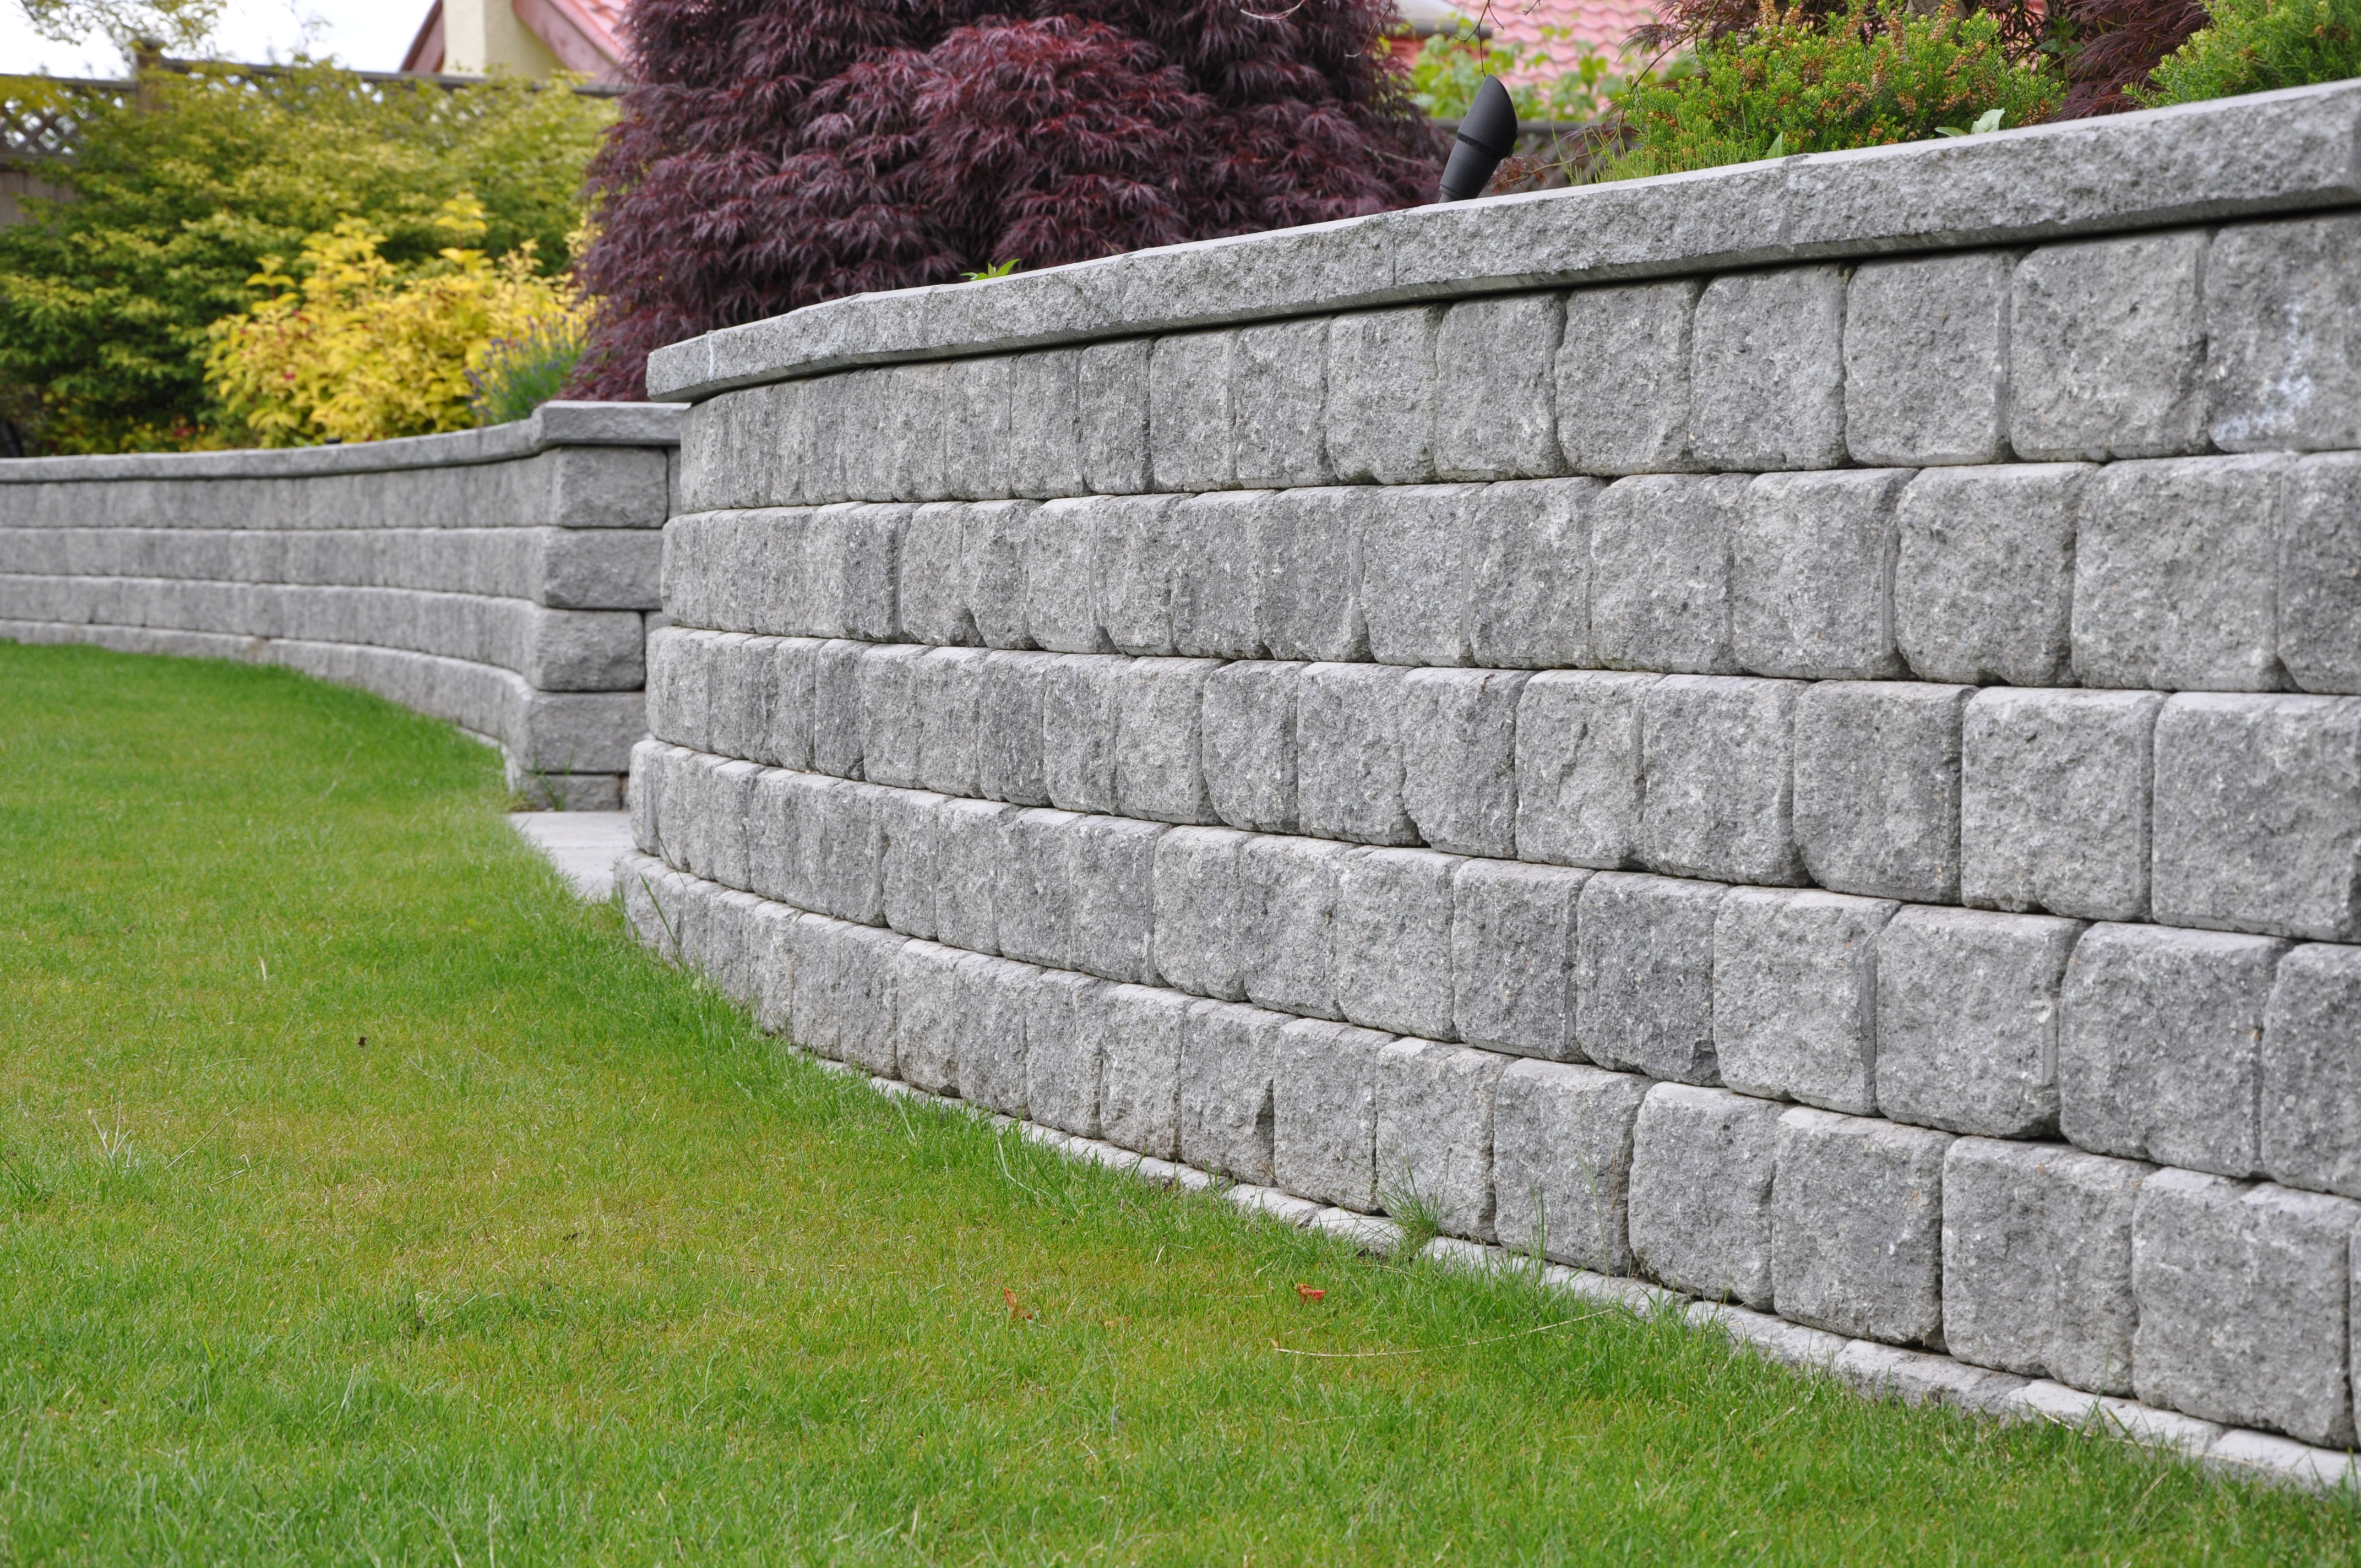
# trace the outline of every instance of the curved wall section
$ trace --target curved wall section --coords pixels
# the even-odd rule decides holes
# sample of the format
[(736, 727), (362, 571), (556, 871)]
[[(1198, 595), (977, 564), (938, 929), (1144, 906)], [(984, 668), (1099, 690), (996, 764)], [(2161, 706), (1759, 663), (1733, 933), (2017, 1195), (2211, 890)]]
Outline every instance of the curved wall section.
[(618, 807), (631, 747), (643, 733), (645, 630), (657, 610), (662, 523), (671, 510), (678, 407), (553, 403), (522, 422), (482, 431), (357, 445), (286, 451), (22, 460), (0, 465), (0, 636), (26, 641), (91, 641), (123, 650), (269, 661), (374, 691), (500, 743), (508, 758), (511, 788), (577, 810)]
[[(811, 1050), (1054, 1127), (1347, 1209), (1427, 1212), (1449, 1233), (1751, 1306), (1825, 1332), (1955, 1356), (1963, 1385), (2079, 1388), (2197, 1448), (2355, 1442), (2349, 1299), (2361, 1190), (2361, 335), (2360, 94), (2347, 88), (1491, 203), (1165, 251), (1000, 282), (840, 302), (667, 350), (656, 378), (695, 395), (649, 667), (651, 739), (633, 754), (631, 918)], [(1655, 218), (1622, 260), (1543, 242), (1644, 208)], [(2015, 170), (1991, 226), (1945, 219), (1974, 170)], [(2255, 159), (2320, 182), (2234, 194)], [(1731, 224), (1751, 180), (1770, 227), (1742, 246)], [(2138, 170), (2205, 166), (2169, 191)]]

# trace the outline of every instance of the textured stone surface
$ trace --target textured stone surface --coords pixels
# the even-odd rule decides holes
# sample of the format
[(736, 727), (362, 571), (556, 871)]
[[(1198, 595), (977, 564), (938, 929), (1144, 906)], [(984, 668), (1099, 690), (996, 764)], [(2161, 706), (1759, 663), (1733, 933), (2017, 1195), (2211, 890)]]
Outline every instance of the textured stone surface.
[(1323, 485), (1334, 479), (1325, 449), (1324, 416), (1327, 323), (1323, 319), (1260, 324), (1239, 333), (1230, 359), (1235, 478), (1242, 486), (1277, 488)]
[(2010, 258), (2004, 252), (1980, 253), (1868, 264), (1854, 272), (1847, 288), (1843, 350), (1847, 447), (1853, 462), (1871, 466), (1989, 464), (2004, 456), (2006, 432)]
[(1170, 823), (1209, 824), (1216, 820), (1200, 763), (1200, 720), (1202, 694), (1207, 680), (1222, 664), (1211, 659), (1140, 658), (1121, 673), (1115, 683), (1118, 712), (1115, 777), (1116, 811), (1128, 817)]
[(981, 745), (980, 720), (988, 654), (980, 649), (939, 648), (927, 651), (916, 663), (910, 690), (919, 716), (917, 780), (923, 786), (951, 796), (975, 797), (978, 794)]
[(1574, 1027), (1578, 900), (1589, 873), (1554, 867), (1470, 859), (1458, 864), (1452, 880), (1451, 937), (1454, 1036), (1488, 1050), (1561, 1061), (1579, 1059)]
[(2361, 447), (2361, 291), (2352, 258), (2361, 251), (2361, 218), (2340, 214), (2279, 223), (2234, 225), (2217, 234), (2206, 258), (2203, 284), (2206, 355), (2204, 380), (2212, 440), (2226, 451)]
[(1564, 314), (1560, 295), (1527, 294), (1460, 302), (1445, 313), (1436, 344), (1435, 469), (1445, 479), (1490, 480), (1548, 477), (1568, 471), (1558, 444), (1554, 399), (1554, 370)]
[(1367, 622), (1370, 656), (1381, 663), (1412, 665), (1464, 665), (1470, 663), (1470, 595), (1484, 541), (1472, 518), (1473, 503), (1481, 492), (1472, 486), (1387, 486), (1369, 496), (1362, 545), (1361, 609)]
[(937, 939), (950, 946), (989, 954), (1001, 952), (998, 927), (998, 896), (1005, 868), (1015, 861), (1010, 839), (1019, 816), (1017, 808), (993, 802), (949, 799), (936, 813), (937, 853), (941, 869), (936, 899)]
[(1810, 880), (1834, 891), (1932, 903), (1956, 903), (1960, 891), (1960, 732), (1972, 687), (1910, 683), (1826, 681), (1806, 687), (1795, 706), (1794, 817), (1795, 840)]
[(1481, 541), (1468, 607), (1467, 630), (1474, 660), (1479, 665), (1495, 668), (1579, 667), (1591, 663), (1587, 617), (1591, 511), (1602, 487), (1594, 479), (1492, 483), (1475, 492), (1469, 510)]
[(1444, 312), (1443, 307), (1419, 307), (1336, 317), (1329, 323), (1324, 434), (1329, 458), (1337, 477), (1347, 484), (1415, 484), (1433, 478), (1436, 408), (1436, 339)]
[(1006, 471), (1008, 488), (1014, 496), (1044, 500), (1080, 493), (1087, 488), (1082, 461), (1082, 418), (1080, 401), (1080, 352), (1071, 348), (1014, 356), (1009, 362), (1010, 411), (1010, 445)]
[(1942, 1190), (1942, 1319), (1947, 1348), (1964, 1360), (2103, 1394), (2129, 1395), (2133, 1387), (2133, 1334), (2138, 1318), (2132, 1288), (2133, 1211), (2139, 1186), (2155, 1168), (2060, 1147), (1961, 1137), (1945, 1157)]
[(1880, 937), (1899, 906), (1892, 903), (1810, 890), (1734, 888), (1722, 900), (1712, 932), (1711, 1016), (1715, 1054), (1722, 1083), (1745, 1093), (1864, 1116), (1877, 1111), (1879, 1049), (1877, 1007)]
[(1666, 676), (1647, 688), (1642, 700), (1643, 772), (1639, 860), (1659, 872), (1738, 883), (1792, 884), (1804, 881), (1804, 865), (1795, 842), (1792, 756), (1797, 700), (1809, 689), (1801, 683), (1741, 677)]
[(1707, 284), (1695, 307), (1689, 418), (1692, 450), (1705, 467), (1742, 470), (1834, 468), (1845, 456), (1843, 335), (1846, 286), (1844, 270), (1831, 265), (1719, 276)]
[(1104, 1031), (1099, 1014), (1103, 999), (1112, 989), (1105, 982), (1074, 973), (1051, 970), (1040, 974), (1029, 990), (1026, 1016), (1027, 1112), (1034, 1121), (1083, 1137), (1099, 1136), (1102, 1057)]
[[(992, 916), (990, 934), (1000, 955), (1055, 970), (1074, 967), (1074, 922), (1078, 901), (1072, 833), (1080, 817), (1061, 811), (1037, 808), (1006, 812), (996, 819), (998, 857), (988, 889)], [(972, 895), (945, 884), (939, 895), (939, 905)], [(985, 819), (970, 810), (979, 828)]]
[(1029, 603), (1028, 563), (1033, 553), (1031, 535), (1039, 508), (1036, 502), (1009, 500), (969, 506), (962, 533), (962, 546), (969, 554), (969, 603), (983, 644), (991, 648), (1017, 649), (1036, 647), (1027, 620)]
[(2268, 691), (2285, 684), (2275, 645), (2275, 609), (2279, 554), (2279, 485), (2287, 463), (2277, 457), (2244, 456), (2118, 464), (2093, 480), (2077, 541), (2071, 630), (2075, 675), (2083, 685), (2191, 690)]
[(1417, 843), (1416, 828), (1404, 810), (1402, 743), (1400, 721), (1405, 670), (1398, 666), (1316, 663), (1303, 668), (1297, 688), (1296, 806), (1302, 832), (1365, 843), (1402, 845)]
[(2244, 1179), (2258, 1168), (2257, 1108), (2260, 1089), (2260, 1037), (2275, 970), (2288, 945), (2269, 938), (2134, 926), (2099, 925), (2086, 932), (2077, 946), (2062, 987), (2058, 1069), (2061, 1129), (2069, 1141), (2087, 1149)]
[(1601, 1067), (1691, 1083), (1718, 1083), (1712, 1019), (1712, 950), (1715, 916), (1727, 889), (1719, 884), (1630, 873), (1602, 873), (1588, 880), (1578, 904), (1576, 1039), (1585, 1056)]
[(1118, 1146), (1165, 1160), (1179, 1157), (1179, 1078), (1182, 1035), (1191, 999), (1171, 991), (1142, 985), (1118, 984), (1103, 994), (1097, 1017), (1104, 1035), (1100, 1110), (1101, 1136)]
[(2154, 907), (2158, 920), (2346, 942), (2361, 937), (2361, 697), (2181, 695), (2164, 703), (2155, 725)]
[(1173, 493), (1219, 489), (1230, 485), (1234, 470), (1231, 443), (1232, 393), (1231, 365), (1237, 334), (1231, 331), (1167, 335), (1156, 339), (1150, 356), (1148, 442), (1152, 481), (1156, 489)]
[(2349, 1200), (2227, 1180), (2190, 1171), (2165, 1170), (2144, 1181), (2134, 1209), (2133, 1279), (2138, 1314), (2133, 1365), (2135, 1386), (2142, 1401), (2211, 1420), (2283, 1431), (2303, 1442), (2349, 1448), (2355, 1440), (2345, 1307), (2350, 1287), (2350, 1241), (2361, 1207)]
[(1872, 469), (1764, 476), (1753, 482), (1740, 517), (1733, 547), (1732, 641), (1737, 663), (1754, 674), (1815, 679), (1883, 679), (1901, 674), (1904, 667), (1894, 644), (1891, 587), (1896, 553), (1895, 502), (1911, 476), (1906, 470)]
[(1246, 908), (1239, 861), (1248, 836), (1232, 829), (1193, 827), (1178, 828), (1159, 839), (1153, 854), (1155, 965), (1164, 983), (1195, 995), (1234, 1002), (1245, 1000)]
[(1516, 853), (1516, 719), (1519, 700), (1529, 677), (1525, 673), (1490, 670), (1411, 669), (1401, 684), (1399, 718), (1402, 751), (1404, 811), (1421, 839), (1433, 848), (1460, 854), (1513, 858)]
[(1028, 1114), (1026, 1018), (1034, 984), (1040, 972), (1031, 966), (976, 954), (961, 959), (955, 970), (956, 1013), (954, 1022), (957, 1091), (964, 1100), (1005, 1115), (1022, 1118)]
[(1390, 1033), (1445, 1041), (1454, 1039), (1452, 961), (1453, 873), (1464, 861), (1430, 850), (1355, 849), (1336, 861), (1336, 902), (1332, 940), (1338, 1009), (1352, 1023)]
[(2361, 948), (2309, 943), (2292, 949), (2279, 964), (2263, 1030), (2260, 1114), (2260, 1166), (2285, 1185), (2361, 1198)]
[(1103, 594), (1093, 576), (1103, 552), (1102, 537), (1121, 528), (1123, 511), (1138, 510), (1142, 498), (1090, 498), (1050, 500), (1037, 512), (1024, 541), (1025, 624), (1028, 641), (1042, 652), (1101, 654), (1114, 650), (1102, 617)]
[(1877, 1110), (1890, 1118), (1959, 1133), (2013, 1138), (2054, 1135), (2059, 1125), (2058, 1040), (2060, 984), (2083, 927), (2065, 918), (1921, 907), (1905, 908), (1886, 927), (1879, 944), (1877, 994)]
[(1042, 674), (1043, 787), (1050, 802), (1063, 809), (1080, 812), (1112, 812), (1115, 807), (1115, 767), (1122, 675), (1129, 662), (1115, 656), (1057, 655)]
[(1597, 662), (1606, 668), (1700, 674), (1732, 674), (1738, 669), (1731, 644), (1732, 542), (1750, 482), (1744, 475), (1697, 476), (1653, 475), (1622, 479), (1606, 488), (1591, 507), (1590, 637)]
[(1640, 1268), (1659, 1281), (1693, 1295), (1768, 1310), (1773, 1301), (1772, 1207), (1782, 1107), (1720, 1090), (1666, 1083), (1648, 1090), (1634, 1124), (1628, 1210), (1630, 1248)]
[(837, 948), (834, 968), (821, 970), (833, 980), (838, 1043), (842, 1059), (862, 1066), (873, 1073), (891, 1076), (898, 1070), (895, 959), (908, 940), (893, 932), (836, 923), (827, 938)]
[(1576, 291), (1565, 300), (1563, 330), (1554, 368), (1559, 445), (1574, 471), (1605, 476), (1678, 470), (1691, 466), (1688, 427), (1693, 318), (1701, 281), (1681, 278), (1671, 281)]
[(1288, 837), (1255, 838), (1240, 850), (1238, 871), (1245, 910), (1244, 986), (1248, 998), (1258, 1005), (1301, 1015), (1341, 1019), (1337, 1005), (1332, 944), (1339, 864), (1347, 849), (1342, 844)]
[(1773, 1298), (1780, 1316), (1831, 1332), (1896, 1343), (1942, 1346), (1941, 1241), (1943, 1160), (1953, 1140), (1948, 1134), (1799, 1107), (1783, 1113), (1777, 1130), (1776, 1179), (1772, 1194)]
[(2162, 456), (2202, 449), (2206, 422), (2202, 374), (2205, 348), (2200, 295), (2207, 238), (2202, 232), (2183, 232), (2047, 247), (2024, 258), (2014, 275), (2011, 304), (2010, 441), (2018, 456), (2039, 460)]
[(2133, 920), (2147, 913), (2150, 856), (2151, 740), (2161, 693), (1998, 689), (1981, 692), (1968, 705), (1962, 726), (1960, 839), (1961, 898), (1971, 905), (2014, 911), (2042, 911), (2090, 919)]
[(1077, 404), (1080, 414), (1082, 471), (1088, 489), (1100, 493), (1136, 493), (1151, 489), (1148, 443), (1151, 339), (1135, 338), (1089, 345), (1080, 352)]
[(1398, 1218), (1418, 1211), (1431, 1215), (1444, 1234), (1488, 1242), (1493, 1234), (1494, 1089), (1510, 1059), (1492, 1053), (1421, 1040), (1399, 1040), (1378, 1050), (1374, 1143), (1378, 1202)]
[(1643, 697), (1659, 678), (1648, 674), (1576, 671), (1544, 671), (1527, 683), (1520, 696), (1516, 727), (1517, 849), (1519, 858), (1609, 870), (1636, 864), (1640, 857), (1643, 767), (1642, 713)]
[(984, 798), (1026, 806), (1043, 806), (1049, 803), (1045, 769), (1044, 737), (1044, 700), (1047, 676), (1055, 655), (1038, 652), (994, 651), (983, 662), (978, 710), (977, 793)]
[[(930, 690), (921, 698), (919, 661), (931, 652), (950, 652), (904, 644), (872, 649), (856, 665), (855, 675), (863, 778), (893, 788), (921, 788), (920, 751), (928, 725), (957, 715), (929, 712), (929, 699), (949, 698), (948, 691)], [(972, 736), (973, 723), (964, 727)]]
[(1920, 679), (1962, 684), (2064, 685), (2070, 680), (2070, 640), (2077, 522), (2092, 468), (2076, 463), (1936, 468), (1922, 472), (1905, 486), (1896, 507), (1898, 542), (1894, 587), (1894, 630), (1898, 652)]
[(904, 526), (896, 607), (904, 633), (917, 641), (936, 645), (972, 645), (982, 641), (970, 605), (972, 595), (969, 563), (964, 544), (968, 510), (963, 503), (943, 502), (917, 507)]
[(1156, 845), (1169, 829), (1160, 824), (1090, 815), (1068, 825), (1065, 831), (1072, 863), (1072, 967), (1114, 981), (1152, 985), (1156, 979), (1153, 948), (1153, 866)]
[(1182, 1028), (1179, 1071), (1178, 1136), (1181, 1161), (1244, 1183), (1267, 1184), (1273, 1180), (1273, 1071), (1279, 1031), (1289, 1022), (1284, 1015), (1252, 1007), (1222, 1003), (1200, 1003), (1188, 1010)]
[(2277, 652), (2293, 685), (2315, 693), (2361, 693), (2361, 639), (2354, 638), (2353, 628), (2361, 622), (2361, 454), (2338, 454), (2305, 459), (2289, 466), (2282, 476), (2283, 523), (2278, 603)]
[(1376, 493), (1365, 488), (1346, 486), (1281, 491), (1267, 497), (1258, 548), (1260, 642), (1273, 659), (1351, 661), (1369, 658), (1369, 636), (1360, 596), (1367, 526)]
[(1494, 1090), (1491, 1157), (1496, 1234), (1503, 1247), (1612, 1277), (1632, 1272), (1627, 1221), (1635, 1123), (1651, 1084), (1642, 1078), (1577, 1065), (1522, 1060), (1500, 1074)]
[[(882, 916), (888, 927), (909, 937), (930, 940), (937, 938), (938, 890), (942, 880), (939, 811), (947, 798), (930, 792), (890, 790), (879, 802), (879, 823), (882, 840), (881, 893)], [(767, 879), (756, 876), (755, 890), (769, 897), (785, 897), (785, 887), (763, 885)], [(768, 780), (757, 791), (767, 791)]]
[(1379, 1052), (1391, 1042), (1389, 1036), (1343, 1024), (1300, 1020), (1278, 1030), (1273, 1046), (1273, 1167), (1275, 1185), (1289, 1193), (1366, 1213), (1378, 1208), (1375, 1149)]
[(1201, 761), (1209, 803), (1220, 820), (1239, 829), (1288, 834), (1297, 830), (1297, 693), (1304, 664), (1295, 663), (1240, 662), (1222, 667), (1207, 678), (1202, 695), (1200, 717)]
[(1276, 499), (1265, 491), (1210, 493), (1183, 499), (1164, 519), (1170, 537), (1170, 650), (1182, 655), (1248, 660), (1262, 657), (1263, 585), (1260, 571), (1263, 520)]

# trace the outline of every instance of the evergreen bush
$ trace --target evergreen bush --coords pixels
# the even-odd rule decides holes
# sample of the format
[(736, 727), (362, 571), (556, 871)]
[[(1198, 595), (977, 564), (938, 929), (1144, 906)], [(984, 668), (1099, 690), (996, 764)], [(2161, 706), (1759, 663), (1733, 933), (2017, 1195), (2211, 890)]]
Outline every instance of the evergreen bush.
[(2140, 105), (2152, 107), (2361, 76), (2361, 0), (2212, 0), (2207, 25), (2153, 70), (2147, 86), (2132, 89), (2130, 94)]

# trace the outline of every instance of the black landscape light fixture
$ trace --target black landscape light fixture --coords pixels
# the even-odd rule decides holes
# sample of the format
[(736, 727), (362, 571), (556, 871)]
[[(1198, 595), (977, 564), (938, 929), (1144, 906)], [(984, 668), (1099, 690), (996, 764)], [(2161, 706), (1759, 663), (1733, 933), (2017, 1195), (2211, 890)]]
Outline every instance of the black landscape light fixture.
[(1487, 77), (1477, 91), (1468, 112), (1460, 125), (1441, 181), (1440, 198), (1444, 202), (1463, 201), (1479, 195), (1502, 160), (1514, 150), (1519, 126), (1510, 93), (1497, 78)]

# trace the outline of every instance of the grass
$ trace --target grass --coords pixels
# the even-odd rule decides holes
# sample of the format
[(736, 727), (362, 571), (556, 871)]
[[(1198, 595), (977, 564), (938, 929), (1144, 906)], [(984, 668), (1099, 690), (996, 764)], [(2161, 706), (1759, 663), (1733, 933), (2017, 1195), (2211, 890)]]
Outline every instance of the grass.
[(0, 644), (0, 1563), (1148, 1563), (1697, 1561), (2300, 1562), (2361, 1556), (2352, 1507), (2219, 1482), (2120, 1445), (1881, 1406), (1730, 1353), (1714, 1339), (1498, 1283), (1364, 1261), (1323, 1242), (1047, 1156), (971, 1120), (888, 1102), (777, 1051), (735, 1008), (629, 946), (612, 909), (580, 907), (504, 828), (497, 759), (439, 725), (280, 671)]

